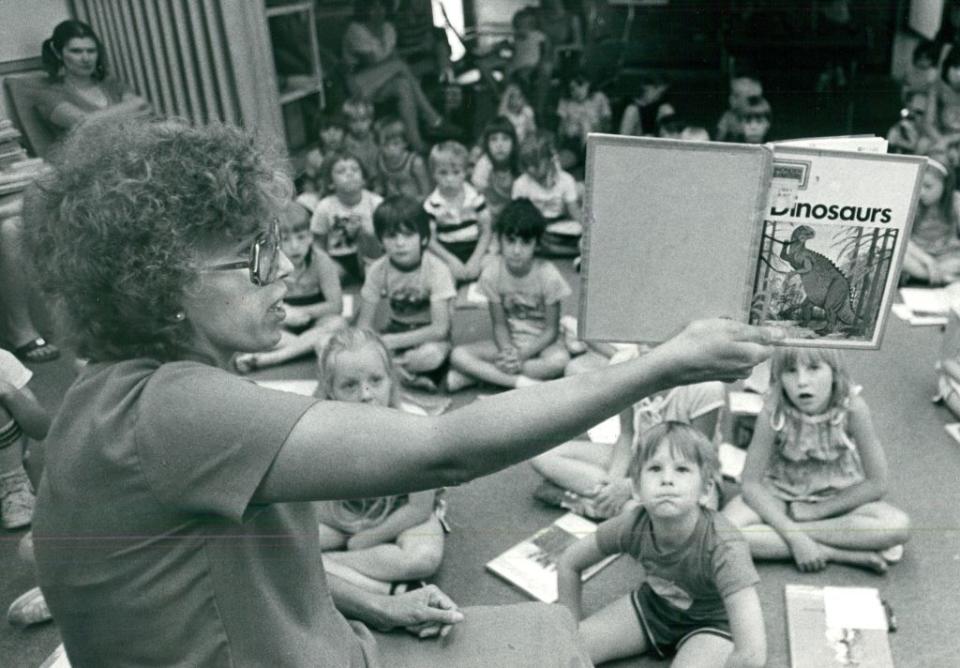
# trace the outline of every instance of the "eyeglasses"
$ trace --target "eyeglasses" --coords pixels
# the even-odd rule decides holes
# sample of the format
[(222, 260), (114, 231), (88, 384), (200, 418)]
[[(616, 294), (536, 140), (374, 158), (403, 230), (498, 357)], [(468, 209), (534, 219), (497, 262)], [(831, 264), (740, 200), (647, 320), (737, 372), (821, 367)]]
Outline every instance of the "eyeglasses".
[(257, 287), (275, 281), (279, 268), (278, 258), (280, 241), (279, 222), (276, 218), (271, 221), (268, 231), (257, 236), (251, 248), (248, 260), (221, 264), (205, 267), (203, 271), (213, 271), (232, 270), (244, 268), (248, 268), (250, 281)]

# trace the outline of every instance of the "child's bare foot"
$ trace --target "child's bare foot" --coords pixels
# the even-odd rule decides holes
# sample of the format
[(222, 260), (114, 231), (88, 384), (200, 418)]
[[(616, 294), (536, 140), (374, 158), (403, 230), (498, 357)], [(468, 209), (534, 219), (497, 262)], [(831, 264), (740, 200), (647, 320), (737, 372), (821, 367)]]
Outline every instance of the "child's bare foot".
[(474, 380), (468, 376), (452, 368), (446, 374), (443, 385), (446, 392), (451, 393), (457, 392), (474, 384)]
[(854, 550), (848, 550), (836, 548), (828, 548), (828, 556), (829, 560), (837, 563), (844, 563), (848, 565), (863, 568), (874, 572), (879, 575), (887, 574), (888, 568), (888, 563), (879, 552)]
[(257, 355), (254, 353), (245, 353), (243, 354), (238, 354), (234, 359), (234, 366), (238, 373), (243, 374), (251, 373), (259, 368), (259, 361)]

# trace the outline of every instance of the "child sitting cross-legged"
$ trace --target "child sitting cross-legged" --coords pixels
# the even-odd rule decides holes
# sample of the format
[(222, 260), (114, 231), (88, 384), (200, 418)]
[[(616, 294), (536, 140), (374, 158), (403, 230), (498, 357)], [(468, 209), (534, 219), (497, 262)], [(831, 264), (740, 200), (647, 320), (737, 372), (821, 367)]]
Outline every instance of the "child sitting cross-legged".
[(386, 116), (378, 121), (376, 125), (380, 148), (377, 163), (379, 185), (384, 196), (397, 195), (405, 195), (418, 200), (424, 199), (430, 192), (430, 180), (424, 160), (420, 155), (410, 150), (408, 143), (406, 125), (399, 116)]
[(728, 519), (742, 529), (756, 559), (792, 559), (800, 571), (821, 571), (831, 561), (863, 567), (879, 573), (886, 572), (889, 562), (899, 561), (909, 534), (909, 519), (904, 512), (881, 500), (886, 492), (887, 462), (873, 426), (869, 409), (847, 373), (840, 351), (814, 348), (782, 348), (775, 351), (771, 361), (771, 385), (762, 410), (758, 417), (742, 474), (743, 495), (732, 500), (723, 510)]
[(461, 144), (454, 141), (446, 141), (433, 147), (427, 160), (436, 188), (424, 202), (423, 206), (431, 219), (432, 236), (428, 247), (449, 267), (455, 281), (464, 282), (475, 280), (480, 274), (482, 260), (489, 246), (491, 237), (490, 216), (484, 196), (466, 181), (467, 172), (468, 150)]
[(503, 387), (514, 388), (561, 376), (570, 358), (561, 338), (559, 322), (562, 300), (571, 294), (570, 288), (557, 269), (551, 262), (533, 257), (535, 250), (545, 228), (545, 219), (528, 199), (510, 201), (497, 219), (495, 227), (501, 255), (486, 265), (479, 279), (480, 290), (487, 297), (493, 326), (493, 340), (483, 340), (456, 347), (451, 356), (452, 369), (447, 375), (447, 390), (456, 391), (479, 380)]
[(756, 586), (759, 580), (744, 538), (720, 513), (705, 507), (719, 465), (715, 448), (699, 430), (683, 423), (667, 421), (648, 431), (631, 459), (629, 472), (639, 504), (631, 504), (619, 515), (601, 524), (595, 533), (583, 538), (563, 552), (557, 567), (559, 602), (567, 606), (578, 620), (582, 615), (582, 571), (611, 554), (627, 553), (643, 567), (644, 579), (638, 588), (580, 622), (579, 632), (595, 664), (648, 652), (661, 658), (673, 655), (672, 666), (764, 666), (766, 659), (765, 629)]
[(429, 218), (418, 202), (402, 195), (386, 198), (374, 212), (373, 227), (387, 254), (371, 264), (361, 291), (361, 303), (357, 323), (362, 328), (373, 328), (381, 300), (387, 304), (389, 316), (387, 323), (380, 331), (386, 346), (394, 353), (399, 377), (406, 384), (435, 391), (443, 378), (450, 349), (451, 300), (457, 295), (449, 268), (438, 257), (426, 251), (431, 235)]
[(294, 268), (284, 279), (287, 289), (283, 304), (285, 314), (280, 342), (272, 349), (266, 352), (239, 354), (234, 361), (235, 368), (243, 374), (263, 367), (280, 364), (304, 355), (323, 345), (332, 332), (347, 324), (341, 316), (343, 305), (341, 288), (337, 265), (326, 252), (314, 243), (310, 228), (310, 212), (299, 203), (290, 202), (279, 219), (280, 247)]
[[(319, 520), (319, 536), (326, 571), (357, 586), (377, 593), (399, 593), (399, 583), (409, 588), (409, 581), (418, 582), (436, 573), (442, 559), (444, 538), (435, 489), (410, 494), (372, 498), (322, 501), (315, 504)], [(347, 327), (334, 332), (320, 355), (318, 395), (331, 400), (363, 403), (388, 408), (399, 408), (399, 389), (390, 354), (382, 340), (370, 330)]]

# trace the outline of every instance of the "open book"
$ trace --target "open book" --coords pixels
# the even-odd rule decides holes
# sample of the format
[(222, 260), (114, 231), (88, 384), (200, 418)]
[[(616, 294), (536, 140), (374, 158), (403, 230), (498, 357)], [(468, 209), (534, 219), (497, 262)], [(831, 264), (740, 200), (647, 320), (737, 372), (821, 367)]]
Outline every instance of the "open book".
[[(573, 513), (567, 513), (545, 528), (538, 531), (490, 561), (486, 565), (487, 569), (521, 589), (534, 598), (547, 603), (554, 603), (558, 597), (556, 563), (563, 551), (581, 538), (596, 531), (597, 524)], [(584, 570), (581, 576), (585, 582), (620, 555), (611, 555), (596, 564)]]
[[(587, 222), (581, 273), (580, 338), (589, 340), (655, 342), (665, 340), (693, 318), (724, 316), (756, 324), (774, 324), (786, 328), (791, 345), (860, 348), (879, 348), (914, 215), (924, 158), (876, 153), (880, 141), (875, 138), (842, 138), (759, 146), (693, 142), (594, 134), (588, 137), (585, 209)], [(833, 144), (845, 150), (827, 150)]]

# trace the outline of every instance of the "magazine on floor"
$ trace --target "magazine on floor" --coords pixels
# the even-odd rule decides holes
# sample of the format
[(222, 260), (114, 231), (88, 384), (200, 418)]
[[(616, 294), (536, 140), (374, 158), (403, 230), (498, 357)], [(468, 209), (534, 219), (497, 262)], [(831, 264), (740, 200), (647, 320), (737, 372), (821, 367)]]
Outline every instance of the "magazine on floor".
[[(557, 561), (565, 549), (583, 537), (595, 532), (598, 525), (594, 522), (573, 513), (567, 513), (550, 524), (507, 550), (486, 564), (486, 568), (519, 588), (537, 600), (548, 603), (556, 602), (558, 598), (556, 567)], [(584, 570), (581, 576), (583, 581), (588, 580), (620, 555), (611, 555), (596, 564)]]
[[(790, 345), (875, 349), (880, 346), (914, 215), (925, 159), (917, 157), (876, 153), (882, 139), (849, 137), (757, 146), (592, 134), (588, 139), (585, 208), (587, 222), (581, 276), (580, 337), (585, 340), (663, 342), (690, 320), (707, 317), (729, 317), (754, 324), (770, 324), (786, 328)], [(846, 150), (826, 149), (832, 142)]]

